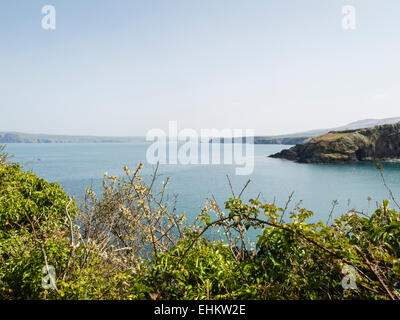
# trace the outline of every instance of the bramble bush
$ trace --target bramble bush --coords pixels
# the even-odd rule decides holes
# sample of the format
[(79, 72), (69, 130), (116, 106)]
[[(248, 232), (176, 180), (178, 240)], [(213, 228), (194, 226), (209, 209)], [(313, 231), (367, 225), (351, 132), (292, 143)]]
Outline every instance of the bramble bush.
[[(48, 263), (54, 266), (59, 274), (65, 269), (69, 250), (69, 241), (65, 234), (66, 230), (65, 223), (66, 218), (65, 211), (70, 200), (58, 184), (49, 183), (29, 172), (22, 172), (20, 165), (8, 163), (0, 164), (0, 297), (4, 299), (18, 299), (22, 298), (35, 299), (55, 296), (50, 292), (44, 291), (40, 283), (43, 276), (42, 269), (44, 265), (44, 256), (47, 255)], [(70, 207), (71, 219), (73, 219), (77, 209), (75, 204), (71, 203)]]
[[(258, 198), (245, 201), (233, 195), (221, 209), (214, 199), (209, 199), (193, 224), (189, 224), (184, 216), (176, 213), (176, 198), (170, 199), (166, 192), (168, 179), (159, 186), (156, 168), (152, 179), (146, 183), (140, 176), (141, 164), (133, 171), (124, 167), (125, 177), (104, 176), (102, 197), (98, 198), (93, 189), (87, 187), (84, 201), (79, 205), (66, 194), (57, 183), (49, 183), (30, 172), (24, 172), (19, 165), (7, 161), (5, 153), (0, 155), (0, 299), (394, 299), (400, 299), (400, 214), (389, 207), (388, 199), (371, 216), (351, 210), (329, 224), (321, 222), (311, 223), (308, 219), (314, 214), (298, 205), (290, 212), (269, 203), (262, 203)], [(50, 265), (56, 269), (53, 289), (42, 288), (42, 281)], [(259, 230), (258, 242), (254, 246), (248, 244), (246, 233), (251, 229)], [(353, 280), (356, 287), (344, 289)], [(350, 267), (355, 273), (347, 273)]]

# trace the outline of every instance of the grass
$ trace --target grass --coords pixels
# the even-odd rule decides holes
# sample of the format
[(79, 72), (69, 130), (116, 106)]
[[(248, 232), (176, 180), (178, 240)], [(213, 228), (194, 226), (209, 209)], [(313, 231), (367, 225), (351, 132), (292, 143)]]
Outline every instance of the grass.
[(347, 132), (343, 133), (339, 132), (330, 132), (326, 134), (319, 137), (313, 138), (313, 142), (326, 141), (334, 141), (348, 136), (351, 135), (351, 132)]

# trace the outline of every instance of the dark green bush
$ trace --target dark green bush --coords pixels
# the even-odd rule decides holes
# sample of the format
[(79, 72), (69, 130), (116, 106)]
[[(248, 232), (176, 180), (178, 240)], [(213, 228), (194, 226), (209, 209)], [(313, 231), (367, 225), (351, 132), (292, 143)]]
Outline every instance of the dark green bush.
[[(7, 163), (0, 166), (0, 297), (17, 299), (24, 298), (37, 299), (52, 295), (41, 287), (41, 281), (44, 275), (41, 270), (45, 264), (45, 255), (49, 265), (54, 265), (57, 274), (61, 274), (66, 267), (70, 250), (68, 235), (68, 221), (66, 213), (66, 208), (70, 201), (69, 197), (57, 183), (49, 183), (29, 172), (22, 172), (20, 165)], [(69, 209), (72, 220), (76, 212), (76, 205), (71, 202)]]

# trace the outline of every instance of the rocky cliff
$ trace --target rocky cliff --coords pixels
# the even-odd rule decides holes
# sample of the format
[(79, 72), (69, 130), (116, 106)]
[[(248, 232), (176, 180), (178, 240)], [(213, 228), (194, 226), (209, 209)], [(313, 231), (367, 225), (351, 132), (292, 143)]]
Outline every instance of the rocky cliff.
[(363, 161), (373, 161), (396, 160), (400, 159), (400, 121), (399, 123), (379, 126), (364, 129), (340, 131), (333, 131), (315, 138), (304, 144), (299, 144), (291, 148), (270, 156), (274, 158), (282, 158), (303, 163), (343, 163)]

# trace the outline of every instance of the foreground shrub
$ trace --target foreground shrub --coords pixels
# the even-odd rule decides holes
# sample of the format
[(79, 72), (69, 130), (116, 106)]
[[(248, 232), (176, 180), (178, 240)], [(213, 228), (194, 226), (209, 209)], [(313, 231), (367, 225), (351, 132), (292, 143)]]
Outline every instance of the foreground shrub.
[[(243, 268), (251, 271), (246, 280), (254, 284), (254, 297), (265, 299), (340, 299), (348, 298), (363, 299), (399, 299), (400, 259), (399, 241), (400, 217), (398, 212), (389, 209), (387, 200), (369, 217), (350, 212), (335, 220), (329, 227), (323, 223), (308, 223), (307, 219), (314, 213), (298, 207), (291, 212), (290, 221), (282, 223), (282, 214), (284, 210), (269, 204), (263, 204), (257, 200), (250, 200), (250, 204), (245, 204), (239, 199), (231, 199), (225, 204), (229, 214), (211, 224), (222, 226), (226, 229), (235, 229), (240, 235), (250, 227), (261, 228), (262, 232), (257, 244), (258, 251), (242, 262)], [(353, 281), (354, 287), (349, 286), (349, 280)], [(246, 247), (242, 242), (242, 248)]]
[(76, 213), (76, 206), (58, 184), (48, 182), (29, 172), (22, 172), (20, 166), (16, 164), (3, 163), (0, 167), (0, 298), (29, 299), (36, 299), (56, 296), (52, 293), (42, 289), (41, 283), (43, 276), (42, 270), (47, 264), (55, 267), (56, 274), (62, 274), (66, 271), (70, 248), (70, 242), (67, 236), (69, 223), (66, 211), (68, 205), (71, 221)]
[[(136, 278), (134, 290), (139, 293), (138, 297), (146, 299), (235, 299), (232, 293), (240, 288), (243, 284), (243, 279), (241, 279), (238, 265), (234, 259), (231, 252), (227, 246), (218, 242), (212, 242), (202, 238), (194, 244), (192, 243), (193, 239), (189, 239), (180, 243), (175, 246), (168, 252), (159, 255), (139, 278)], [(186, 250), (190, 245), (190, 250)]]

